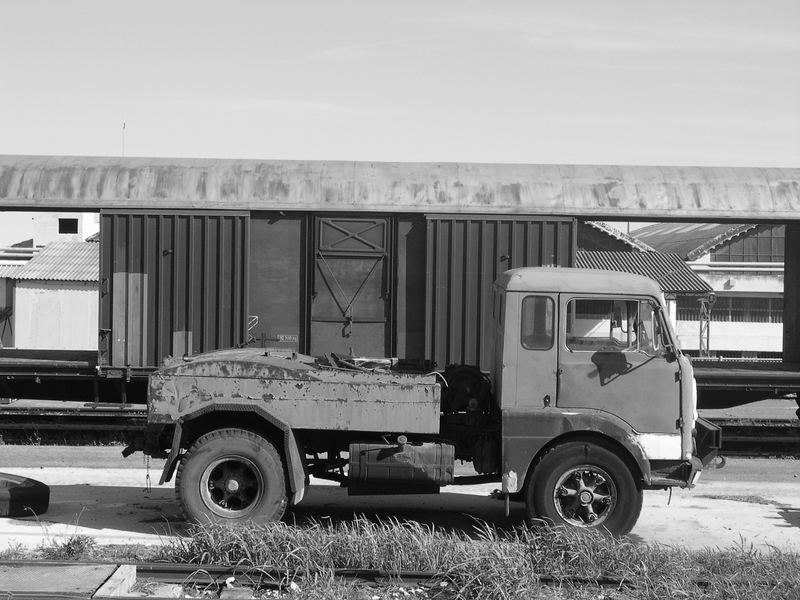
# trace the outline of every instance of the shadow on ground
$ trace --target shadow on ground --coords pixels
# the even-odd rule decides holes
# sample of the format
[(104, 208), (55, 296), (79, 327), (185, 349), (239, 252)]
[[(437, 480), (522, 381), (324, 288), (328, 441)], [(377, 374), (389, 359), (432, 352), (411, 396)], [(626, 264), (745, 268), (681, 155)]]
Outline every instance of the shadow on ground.
[(778, 509), (777, 513), (786, 521), (788, 525), (795, 527), (800, 527), (800, 508), (783, 507)]
[(112, 530), (134, 534), (169, 535), (170, 527), (181, 525), (183, 520), (179, 506), (175, 500), (173, 489), (166, 488), (162, 489), (157, 488), (147, 491), (139, 487), (109, 486), (61, 485), (50, 486), (50, 505), (46, 514), (14, 520), (18, 523), (29, 523), (35, 526), (46, 528), (50, 525), (62, 524), (97, 530)]
[[(490, 497), (448, 493), (434, 495), (362, 496), (349, 497), (345, 489), (332, 486), (312, 486), (303, 502), (285, 514), (284, 522), (301, 525), (309, 522), (334, 523), (349, 521), (362, 517), (377, 521), (390, 519), (411, 520), (446, 531), (459, 531), (471, 536), (476, 534), (476, 524), (484, 522), (500, 530), (509, 531), (523, 522), (525, 517), (524, 504), (511, 502), (509, 518), (505, 516), (505, 502)], [(154, 488), (147, 492), (140, 487), (73, 485), (51, 486), (51, 507), (45, 515), (14, 520), (19, 524), (28, 523), (32, 526), (46, 527), (50, 524), (74, 525), (94, 530), (112, 530), (136, 536), (181, 534), (185, 531), (186, 525), (172, 489)]]
[(524, 504), (514, 502), (510, 503), (510, 514), (506, 518), (504, 501), (489, 497), (454, 493), (447, 493), (428, 495), (378, 496), (348, 496), (345, 489), (329, 486), (310, 487), (307, 499), (286, 514), (284, 521), (291, 523), (303, 524), (313, 521), (324, 523), (329, 522), (335, 523), (351, 521), (360, 516), (375, 521), (391, 519), (412, 520), (428, 526), (434, 526), (437, 530), (462, 532), (468, 535), (475, 535), (477, 524), (484, 522), (502, 531), (509, 531), (522, 524), (525, 518)]
[[(524, 504), (511, 501), (509, 517), (505, 513), (505, 501), (491, 497), (456, 493), (427, 495), (377, 496), (348, 496), (345, 489), (333, 486), (311, 486), (303, 502), (286, 513), (284, 522), (300, 525), (311, 523), (339, 523), (364, 518), (377, 522), (393, 519), (414, 521), (441, 531), (458, 532), (476, 538), (485, 524), (502, 532), (509, 532), (526, 522)], [(167, 536), (185, 533), (187, 525), (171, 488), (154, 488), (148, 491), (138, 487), (74, 485), (51, 486), (50, 510), (44, 515), (12, 520), (34, 534), (34, 528), (40, 528), (44, 537), (49, 527), (55, 532), (55, 525), (77, 526), (90, 535), (121, 537), (129, 537), (134, 544), (145, 536)], [(784, 518), (795, 524), (800, 520), (800, 511), (795, 511)], [(630, 541), (643, 541), (639, 536), (631, 535)]]

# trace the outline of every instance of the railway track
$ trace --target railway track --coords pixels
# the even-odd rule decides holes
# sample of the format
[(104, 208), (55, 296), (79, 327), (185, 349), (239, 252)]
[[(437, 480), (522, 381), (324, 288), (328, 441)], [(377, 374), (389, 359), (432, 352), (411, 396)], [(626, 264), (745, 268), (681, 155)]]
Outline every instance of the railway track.
[[(76, 569), (106, 567), (110, 577), (103, 576), (103, 582), (89, 592), (69, 590), (70, 582), (64, 581), (64, 591), (53, 592), (51, 588), (36, 590), (36, 583), (25, 585), (23, 589), (4, 588), (0, 592), (0, 597), (30, 600), (61, 598), (71, 600), (104, 600), (123, 596), (131, 598), (155, 598), (166, 589), (180, 587), (184, 598), (239, 598), (262, 597), (265, 592), (281, 593), (302, 591), (305, 581), (322, 573), (316, 571), (296, 572), (259, 567), (203, 564), (147, 563), (121, 565), (117, 563), (81, 563), (73, 561), (2, 561), (0, 568), (18, 570), (17, 580), (23, 579), (25, 571), (29, 570), (41, 576), (49, 571), (55, 575), (65, 568), (74, 573)], [(324, 572), (342, 582), (364, 586), (378, 591), (411, 590), (403, 595), (419, 598), (435, 598), (446, 600), (459, 597), (459, 585), (444, 574), (433, 571), (407, 571), (391, 572), (373, 569), (335, 569)], [(636, 590), (640, 585), (633, 579), (607, 575), (593, 577), (581, 576), (552, 576), (541, 574), (537, 579), (544, 588), (584, 587), (624, 590)], [(711, 581), (693, 578), (686, 582), (701, 589), (712, 587)]]
[(721, 420), (714, 423), (722, 428), (722, 444), (721, 455), (726, 456), (744, 456), (759, 457), (774, 456), (778, 457), (791, 456), (800, 457), (800, 420), (789, 421), (781, 420), (766, 419), (762, 420)]
[(145, 427), (147, 414), (146, 405), (140, 404), (121, 404), (63, 401), (35, 401), (21, 400), (0, 406), (0, 435), (5, 443), (24, 443), (59, 444), (108, 443), (119, 442), (129, 436), (142, 431)]

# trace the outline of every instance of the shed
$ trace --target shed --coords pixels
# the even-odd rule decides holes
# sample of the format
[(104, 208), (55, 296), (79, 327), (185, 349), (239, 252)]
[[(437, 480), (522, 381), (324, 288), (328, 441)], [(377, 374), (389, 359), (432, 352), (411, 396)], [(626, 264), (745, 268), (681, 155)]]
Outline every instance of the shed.
[(96, 350), (98, 342), (97, 324), (98, 316), (99, 246), (95, 243), (79, 242), (55, 242), (46, 246), (27, 263), (8, 275), (14, 282), (13, 301), (14, 347), (22, 349), (77, 350)]

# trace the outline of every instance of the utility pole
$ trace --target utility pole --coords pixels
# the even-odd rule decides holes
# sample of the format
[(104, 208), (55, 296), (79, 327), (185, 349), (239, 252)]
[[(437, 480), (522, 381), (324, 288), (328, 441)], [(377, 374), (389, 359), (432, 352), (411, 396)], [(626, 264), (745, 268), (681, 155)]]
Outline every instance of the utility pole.
[(716, 300), (716, 296), (713, 292), (699, 298), (700, 308), (699, 322), (700, 326), (699, 339), (699, 357), (709, 357), (710, 353), (710, 333), (711, 311)]

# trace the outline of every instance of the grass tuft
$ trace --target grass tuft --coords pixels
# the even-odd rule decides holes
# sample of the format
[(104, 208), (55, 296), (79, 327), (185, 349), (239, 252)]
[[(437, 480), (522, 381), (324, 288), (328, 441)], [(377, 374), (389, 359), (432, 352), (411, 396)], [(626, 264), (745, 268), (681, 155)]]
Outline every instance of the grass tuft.
[(96, 540), (91, 536), (80, 534), (73, 534), (66, 538), (62, 539), (48, 539), (37, 547), (37, 553), (40, 558), (46, 560), (55, 560), (70, 561), (87, 560), (92, 558), (96, 545)]

